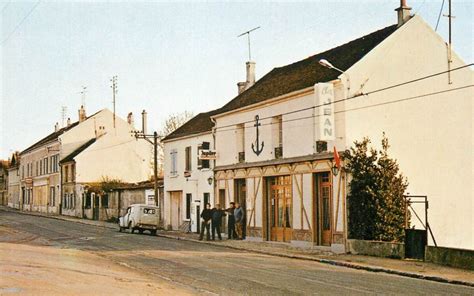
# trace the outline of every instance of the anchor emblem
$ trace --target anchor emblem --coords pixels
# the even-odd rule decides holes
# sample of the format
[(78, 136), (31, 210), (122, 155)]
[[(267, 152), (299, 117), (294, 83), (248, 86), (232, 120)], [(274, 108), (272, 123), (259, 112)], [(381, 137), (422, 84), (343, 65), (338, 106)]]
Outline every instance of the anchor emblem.
[(264, 141), (261, 142), (261, 146), (260, 148), (259, 137), (259, 126), (261, 126), (261, 123), (259, 123), (259, 117), (257, 114), (255, 117), (255, 122), (254, 126), (256, 127), (256, 140), (255, 145), (253, 142), (251, 146), (253, 151), (257, 156), (263, 151), (264, 145)]

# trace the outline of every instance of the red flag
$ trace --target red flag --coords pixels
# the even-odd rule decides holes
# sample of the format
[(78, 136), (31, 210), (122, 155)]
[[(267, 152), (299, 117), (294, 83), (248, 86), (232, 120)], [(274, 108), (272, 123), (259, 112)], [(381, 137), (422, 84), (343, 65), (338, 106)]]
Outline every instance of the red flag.
[(340, 157), (338, 152), (335, 146), (334, 147), (334, 158), (336, 167), (339, 168), (341, 167), (340, 162)]

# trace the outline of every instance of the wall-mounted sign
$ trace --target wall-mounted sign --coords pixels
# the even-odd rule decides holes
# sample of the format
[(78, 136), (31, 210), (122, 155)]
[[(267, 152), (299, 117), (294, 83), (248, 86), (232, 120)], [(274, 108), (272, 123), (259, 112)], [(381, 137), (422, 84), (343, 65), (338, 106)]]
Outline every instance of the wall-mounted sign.
[(204, 160), (215, 160), (217, 158), (217, 154), (215, 150), (200, 150), (199, 159)]
[(315, 85), (316, 104), (317, 108), (316, 112), (318, 120), (319, 126), (319, 131), (318, 140), (325, 140), (323, 141), (335, 140), (334, 112), (334, 91), (332, 83), (319, 83)]
[(252, 143), (251, 147), (253, 151), (257, 156), (263, 151), (264, 146), (264, 142), (263, 140), (260, 144), (259, 137), (259, 126), (261, 126), (261, 123), (259, 123), (259, 115), (256, 115), (255, 118), (255, 122), (254, 126), (256, 127), (256, 139), (255, 143)]

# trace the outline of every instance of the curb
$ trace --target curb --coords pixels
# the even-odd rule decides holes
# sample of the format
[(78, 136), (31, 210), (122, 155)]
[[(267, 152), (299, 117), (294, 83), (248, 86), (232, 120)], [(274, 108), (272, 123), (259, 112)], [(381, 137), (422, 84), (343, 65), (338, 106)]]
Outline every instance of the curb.
[(192, 239), (163, 234), (157, 234), (157, 236), (169, 239), (181, 240), (210, 245), (217, 246), (224, 248), (232, 249), (278, 257), (319, 262), (319, 263), (348, 268), (373, 272), (378, 272), (412, 278), (450, 284), (474, 287), (474, 282), (469, 282), (457, 280), (452, 280), (436, 276), (431, 276), (385, 268), (351, 263), (342, 261), (311, 257), (302, 255), (294, 255), (248, 249), (241, 247), (222, 245), (211, 242)]

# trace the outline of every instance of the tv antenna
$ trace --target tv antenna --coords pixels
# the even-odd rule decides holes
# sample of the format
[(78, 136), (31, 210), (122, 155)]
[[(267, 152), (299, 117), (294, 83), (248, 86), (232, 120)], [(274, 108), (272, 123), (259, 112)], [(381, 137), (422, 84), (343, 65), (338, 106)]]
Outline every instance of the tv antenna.
[(82, 86), (82, 88), (80, 92), (79, 92), (81, 95), (81, 107), (82, 105), (85, 109), (85, 99), (87, 91), (87, 87), (86, 86)]
[(113, 126), (115, 129), (116, 106), (116, 95), (118, 91), (117, 86), (117, 76), (115, 75), (110, 80), (112, 83), (111, 87), (113, 91)]
[(248, 40), (248, 47), (249, 57), (249, 61), (251, 61), (251, 48), (250, 37), (250, 33), (260, 28), (260, 26), (258, 26), (239, 35), (236, 37), (240, 37), (243, 36), (247, 34)]
[(61, 109), (61, 117), (62, 121), (61, 122), (61, 126), (64, 127), (67, 114), (67, 108), (66, 106), (62, 106)]

